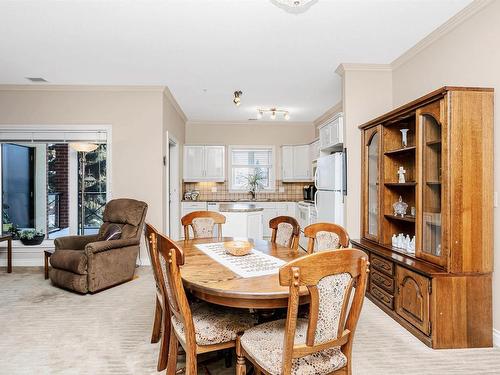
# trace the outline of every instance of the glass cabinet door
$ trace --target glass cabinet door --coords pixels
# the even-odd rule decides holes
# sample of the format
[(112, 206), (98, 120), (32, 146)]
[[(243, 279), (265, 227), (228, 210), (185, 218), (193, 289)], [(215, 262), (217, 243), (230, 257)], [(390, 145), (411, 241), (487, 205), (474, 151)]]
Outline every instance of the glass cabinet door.
[(419, 244), (419, 251), (417, 254), (421, 257), (437, 264), (444, 265), (446, 260), (446, 256), (444, 248), (442, 235), (443, 219), (442, 209), (443, 193), (443, 162), (442, 158), (443, 154), (443, 128), (440, 117), (440, 102), (435, 102), (420, 110), (418, 115), (419, 119), (420, 134), (419, 161), (420, 173), (419, 190), (420, 192), (418, 208), (417, 206), (420, 227), (418, 240)]
[(365, 237), (375, 240), (377, 240), (379, 236), (379, 175), (380, 149), (380, 128), (376, 127), (365, 131), (365, 193), (364, 211), (365, 213), (364, 232)]

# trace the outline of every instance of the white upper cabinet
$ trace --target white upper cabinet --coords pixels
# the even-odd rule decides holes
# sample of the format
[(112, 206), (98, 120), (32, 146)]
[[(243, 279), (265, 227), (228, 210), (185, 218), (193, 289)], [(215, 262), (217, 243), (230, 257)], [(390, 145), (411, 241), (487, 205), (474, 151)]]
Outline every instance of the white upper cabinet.
[(282, 180), (286, 182), (295, 181), (312, 181), (310, 151), (309, 145), (295, 145), (293, 146), (282, 146)]
[(201, 182), (205, 181), (218, 182), (223, 182), (225, 179), (225, 146), (219, 146), (188, 145), (184, 145), (184, 152), (183, 168), (184, 172), (183, 179), (186, 182)]
[(310, 157), (311, 161), (317, 160), (320, 156), (320, 141), (319, 139), (313, 142), (309, 145), (310, 149)]
[(331, 121), (324, 125), (319, 129), (320, 145), (320, 150), (326, 150), (330, 149), (341, 148), (343, 143), (343, 118), (342, 113), (334, 118)]

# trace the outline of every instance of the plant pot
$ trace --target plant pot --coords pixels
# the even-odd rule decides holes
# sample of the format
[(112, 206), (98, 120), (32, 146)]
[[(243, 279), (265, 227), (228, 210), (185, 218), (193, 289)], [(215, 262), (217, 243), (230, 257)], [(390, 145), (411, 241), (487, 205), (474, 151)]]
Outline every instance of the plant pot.
[(40, 245), (43, 241), (45, 237), (45, 235), (40, 235), (42, 236), (36, 236), (31, 239), (20, 238), (20, 241), (26, 246), (31, 246)]

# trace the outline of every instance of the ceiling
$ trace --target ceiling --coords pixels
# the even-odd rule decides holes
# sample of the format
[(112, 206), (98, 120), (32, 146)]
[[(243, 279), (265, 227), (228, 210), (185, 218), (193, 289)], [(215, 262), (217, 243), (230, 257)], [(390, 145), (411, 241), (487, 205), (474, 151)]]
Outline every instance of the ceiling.
[[(339, 63), (389, 63), (471, 2), (467, 0), (319, 0), (303, 13), (290, 13), (275, 5), (272, 0), (168, 0), (4, 1), (0, 2), (0, 84), (28, 84), (26, 77), (43, 77), (52, 84), (143, 85), (167, 85), (190, 121), (245, 121), (255, 116), (257, 107), (278, 107), (290, 110), (291, 121), (312, 121), (341, 99), (340, 79), (334, 72)], [(232, 104), (232, 94), (236, 89), (243, 90), (242, 105), (238, 108)]]

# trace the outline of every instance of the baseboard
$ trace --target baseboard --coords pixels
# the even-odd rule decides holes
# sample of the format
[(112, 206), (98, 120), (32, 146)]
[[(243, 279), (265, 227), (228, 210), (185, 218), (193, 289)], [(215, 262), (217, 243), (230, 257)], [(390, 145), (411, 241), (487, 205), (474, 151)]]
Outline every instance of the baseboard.
[(497, 347), (500, 347), (500, 330), (493, 329), (493, 345)]

